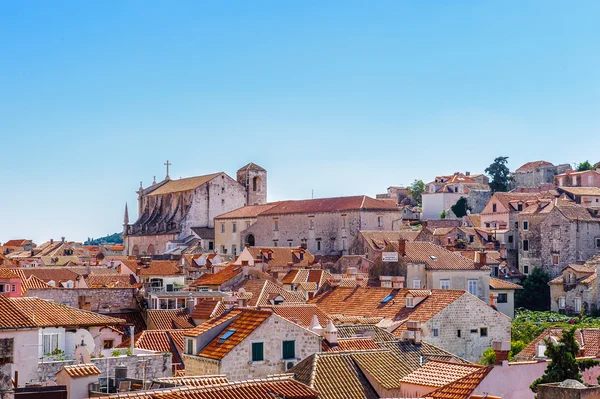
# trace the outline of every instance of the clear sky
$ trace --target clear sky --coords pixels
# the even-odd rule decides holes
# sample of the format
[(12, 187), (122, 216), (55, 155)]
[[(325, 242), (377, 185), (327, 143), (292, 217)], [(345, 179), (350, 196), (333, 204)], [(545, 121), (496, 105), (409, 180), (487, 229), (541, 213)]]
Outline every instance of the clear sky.
[(135, 221), (136, 193), (141, 179), (146, 187), (154, 177), (164, 178), (164, 160), (170, 159), (173, 179), (222, 171), (232, 175), (250, 160), (268, 169), (269, 200), (296, 199), (332, 196), (384, 193), (387, 187), (458, 171), (481, 172), (497, 156), (509, 156), (511, 170), (528, 161), (543, 159), (556, 163), (600, 160), (600, 2), (595, 1), (279, 1), (30, 1), (2, 2), (0, 14), (0, 126), (3, 180), (0, 213), (0, 241), (16, 238), (81, 240), (120, 231), (126, 200)]

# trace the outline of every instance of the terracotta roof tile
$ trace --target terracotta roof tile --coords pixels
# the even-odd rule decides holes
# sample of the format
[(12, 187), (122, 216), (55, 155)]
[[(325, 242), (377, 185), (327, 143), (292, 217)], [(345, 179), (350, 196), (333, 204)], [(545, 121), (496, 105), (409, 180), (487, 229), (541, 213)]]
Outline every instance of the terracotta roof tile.
[(239, 296), (240, 289), (243, 289), (242, 293), (250, 294), (247, 306), (266, 306), (274, 304), (273, 300), (277, 297), (282, 297), (285, 303), (305, 303), (306, 301), (301, 293), (288, 291), (282, 287), (268, 280), (252, 279), (246, 279), (240, 286), (236, 287)]
[(493, 368), (494, 367), (484, 367), (464, 377), (450, 383), (426, 395), (427, 399), (466, 399), (470, 398), (473, 392), (481, 383)]
[[(273, 314), (268, 311), (263, 311), (246, 309), (241, 312), (227, 328), (207, 345), (199, 351), (198, 356), (219, 360), (221, 359), (240, 343)], [(225, 339), (221, 338), (233, 330), (235, 332)]]
[(490, 282), (489, 284), (491, 289), (504, 289), (513, 290), (522, 289), (523, 287), (517, 284), (512, 283), (508, 281), (490, 277)]
[(118, 274), (108, 275), (97, 274), (93, 274), (88, 276), (85, 280), (88, 288), (136, 288), (137, 285), (133, 276), (129, 275)]
[[(153, 260), (147, 267), (141, 267), (140, 276), (168, 276), (172, 275), (181, 274), (181, 272), (177, 265), (178, 265), (178, 261), (157, 260)], [(133, 269), (129, 268), (135, 272), (135, 269), (141, 266), (137, 266)], [(130, 266), (126, 264), (128, 267)]]
[(309, 304), (282, 304), (284, 305), (271, 306), (268, 308), (272, 309), (274, 313), (296, 324), (306, 327), (311, 327), (314, 316), (316, 315), (321, 326), (325, 327), (330, 319), (322, 310), (315, 305)]
[(129, 334), (129, 327), (126, 325), (134, 325), (134, 332), (136, 335), (142, 331), (147, 330), (146, 323), (140, 311), (134, 311), (132, 312), (124, 312), (110, 313), (105, 315), (125, 320), (126, 324), (121, 325), (116, 327), (122, 332)]
[(193, 319), (209, 319), (213, 317), (216, 317), (223, 313), (226, 309), (225, 304), (221, 301), (209, 299), (202, 299), (197, 302), (194, 309), (189, 316)]
[(190, 317), (185, 309), (154, 309), (150, 310), (147, 310), (146, 316), (148, 326), (152, 326), (156, 329), (160, 330), (181, 329), (190, 329), (195, 327)]
[(190, 376), (172, 377), (160, 378), (156, 379), (157, 381), (164, 382), (181, 386), (189, 386), (198, 387), (215, 385), (226, 384), (230, 383), (225, 375), (204, 375), (202, 376)]
[[(307, 250), (296, 247), (249, 247), (247, 249), (254, 259), (259, 259), (269, 267), (267, 268), (281, 267), (288, 268), (290, 262), (294, 268), (306, 267), (312, 265), (314, 262), (314, 256)], [(270, 254), (271, 259), (268, 259), (268, 254)]]
[[(580, 356), (587, 357), (589, 356), (594, 357), (600, 355), (600, 328), (585, 328), (581, 329), (577, 329), (575, 336), (580, 348)], [(537, 349), (538, 343), (550, 337), (554, 337), (558, 339), (562, 338), (563, 328), (559, 327), (551, 327), (546, 330), (525, 347), (524, 349), (515, 356), (518, 359), (534, 359), (537, 355)]]
[(377, 200), (367, 196), (352, 196), (350, 197), (344, 197), (326, 198), (303, 200), (287, 201), (283, 201), (276, 206), (262, 213), (261, 216), (270, 216), (283, 214), (304, 213), (321, 213), (360, 210), (400, 211), (396, 205), (386, 201)]
[(516, 173), (523, 172), (531, 171), (537, 168), (541, 167), (550, 166), (555, 166), (551, 163), (546, 161), (540, 160), (542, 161), (536, 161), (528, 162), (523, 165), (515, 170)]
[(206, 183), (222, 173), (214, 173), (214, 174), (171, 180), (156, 189), (152, 191), (147, 195), (151, 196), (167, 194), (194, 190), (200, 186)]
[(216, 273), (206, 273), (202, 275), (196, 280), (189, 285), (193, 287), (207, 285), (220, 285), (225, 283), (233, 278), (239, 274), (243, 272), (243, 267), (239, 265), (231, 264), (223, 269)]
[(323, 343), (323, 352), (355, 351), (360, 350), (366, 350), (379, 349), (379, 347), (373, 339), (369, 337), (365, 337), (363, 338), (354, 338), (338, 339), (337, 345), (333, 345), (324, 340)]
[(38, 326), (32, 319), (23, 312), (15, 305), (14, 301), (10, 300), (3, 296), (0, 296), (0, 330), (8, 329), (29, 328), (34, 328)]
[(433, 387), (441, 387), (482, 369), (485, 367), (469, 364), (437, 361), (430, 361), (423, 366), (417, 369), (410, 374), (401, 379), (401, 383), (410, 384)]
[(21, 278), (21, 276), (11, 269), (3, 267), (0, 267), (0, 279), (10, 279)]
[(186, 336), (195, 337), (230, 320), (238, 316), (242, 311), (242, 309), (234, 309), (220, 315), (220, 316), (210, 319), (190, 330), (188, 330), (183, 334)]
[(261, 205), (250, 205), (242, 207), (227, 213), (222, 214), (214, 218), (216, 219), (214, 220), (227, 219), (256, 218), (260, 214), (280, 204), (280, 202), (274, 202)]
[(27, 277), (34, 276), (41, 280), (45, 282), (53, 281), (58, 284), (60, 282), (72, 281), (75, 282), (78, 276), (78, 274), (66, 268), (54, 267), (33, 267), (29, 268), (21, 268), (24, 276)]
[(69, 365), (65, 366), (60, 370), (56, 374), (63, 370), (71, 377), (75, 378), (84, 377), (102, 374), (100, 370), (93, 364), (79, 364), (75, 365)]
[(55, 302), (32, 297), (22, 297), (20, 298), (10, 298), (11, 302), (24, 314), (31, 318), (38, 327), (80, 326), (115, 326), (125, 323), (124, 320), (99, 314), (92, 312), (75, 308)]

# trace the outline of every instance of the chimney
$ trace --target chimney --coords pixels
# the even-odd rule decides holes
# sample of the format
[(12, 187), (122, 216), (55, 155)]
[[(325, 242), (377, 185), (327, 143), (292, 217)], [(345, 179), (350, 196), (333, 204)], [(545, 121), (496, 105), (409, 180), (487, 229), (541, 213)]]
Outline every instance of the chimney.
[(135, 338), (134, 340), (135, 334), (135, 327), (136, 326), (133, 325), (129, 326), (130, 338), (130, 351), (132, 355), (134, 354), (134, 350)]
[(492, 307), (496, 307), (497, 302), (498, 294), (494, 293), (490, 293), (489, 296), (489, 300), (491, 308)]
[(508, 357), (510, 350), (510, 342), (503, 341), (503, 342), (496, 341), (491, 344), (496, 355), (496, 360), (495, 365), (502, 365), (505, 363), (503, 362), (508, 362)]
[(395, 289), (399, 289), (403, 288), (405, 280), (405, 277), (401, 276), (394, 276), (391, 278), (392, 284), (392, 288)]
[(380, 286), (383, 288), (392, 288), (392, 280), (391, 276), (386, 276), (380, 275), (379, 278), (380, 282)]
[(61, 243), (64, 243), (65, 241), (65, 237), (61, 237)]
[(338, 334), (337, 329), (334, 325), (330, 319), (324, 331), (324, 337), (327, 342), (332, 345), (336, 345), (338, 342)]
[(407, 324), (407, 329), (410, 333), (411, 340), (416, 344), (421, 344), (421, 323), (417, 321), (407, 321), (406, 326)]
[(465, 174), (466, 176), (470, 176), (470, 171), (466, 171)]
[(347, 267), (346, 273), (348, 277), (355, 277), (357, 275), (358, 271), (356, 267), (349, 267), (348, 269)]
[(186, 302), (186, 307), (188, 314), (191, 314), (193, 311), (195, 307), (195, 301), (190, 292), (188, 299), (187, 297)]
[(308, 243), (305, 242), (301, 243), (300, 248), (304, 249), (305, 251), (307, 248), (307, 244)]
[(323, 336), (324, 332), (324, 330), (322, 326), (320, 324), (317, 315), (313, 315), (313, 319), (311, 325), (309, 329), (317, 334), (321, 336)]
[(330, 281), (330, 285), (333, 287), (338, 287), (341, 281), (341, 276), (339, 275), (334, 275), (332, 279)]
[(398, 242), (398, 254), (401, 256), (405, 256), (406, 254), (406, 240), (404, 239), (399, 239)]
[(487, 264), (487, 253), (484, 251), (480, 251), (476, 252), (476, 257), (475, 262), (476, 266), (482, 267), (483, 266)]
[(139, 277), (141, 273), (141, 268), (139, 267), (137, 267), (135, 272), (136, 276), (138, 276)]
[(50, 244), (53, 244), (54, 242), (53, 238), (50, 239)]

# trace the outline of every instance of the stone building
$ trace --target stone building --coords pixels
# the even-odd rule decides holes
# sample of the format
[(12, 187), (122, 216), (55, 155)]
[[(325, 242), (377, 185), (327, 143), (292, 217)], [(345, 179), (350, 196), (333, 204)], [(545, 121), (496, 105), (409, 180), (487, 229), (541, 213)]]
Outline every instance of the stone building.
[(537, 188), (547, 186), (553, 186), (555, 176), (565, 173), (570, 168), (570, 164), (562, 164), (556, 166), (549, 162), (541, 160), (543, 161), (535, 161), (526, 163), (511, 173), (511, 188)]
[(576, 203), (584, 206), (593, 207), (600, 207), (600, 187), (560, 187), (556, 189), (560, 193), (565, 194), (568, 198), (572, 200)]
[(197, 327), (184, 333), (184, 353), (183, 357), (186, 375), (209, 375), (226, 374), (228, 379), (233, 381), (263, 378), (269, 375), (285, 373), (299, 361), (322, 350), (322, 337), (314, 332), (266, 310), (235, 309), (216, 318), (211, 319)]
[(540, 202), (536, 205), (532, 205), (519, 215), (519, 267), (524, 274), (529, 274), (534, 267), (541, 267), (553, 277), (558, 276), (563, 269), (569, 265), (589, 259), (600, 251), (600, 216), (597, 208), (587, 208), (562, 199), (555, 199), (550, 201)]
[(600, 162), (594, 166), (594, 170), (579, 171), (568, 169), (563, 173), (555, 176), (555, 185), (558, 187), (600, 187)]
[(594, 313), (598, 310), (598, 299), (597, 269), (600, 265), (600, 256), (596, 256), (582, 264), (572, 264), (563, 269), (558, 277), (550, 281), (551, 307), (552, 311), (570, 314), (576, 314), (583, 313), (587, 314)]
[(401, 213), (398, 207), (389, 201), (373, 199), (367, 196), (353, 196), (293, 201), (284, 201), (273, 207), (259, 214), (254, 224), (242, 231), (241, 236), (245, 243), (254, 242), (256, 246), (275, 247), (297, 247), (303, 245), (314, 255), (346, 255), (351, 244), (358, 235), (360, 230), (390, 230), (394, 221), (401, 219)]
[(125, 212), (123, 236), (126, 255), (159, 255), (167, 251), (169, 242), (185, 240), (197, 231), (201, 231), (210, 246), (210, 237), (214, 237), (214, 217), (249, 204), (266, 204), (267, 192), (267, 171), (257, 165), (250, 163), (237, 171), (237, 181), (223, 172), (175, 180), (171, 179), (168, 173), (164, 180), (144, 188), (140, 185), (138, 192), (138, 220), (130, 225), (127, 206)]
[[(457, 172), (452, 175), (444, 176), (437, 176), (433, 181), (426, 184), (426, 188), (422, 195), (422, 219), (439, 219), (442, 212), (447, 210), (453, 206), (462, 197), (468, 197), (471, 191), (490, 191), (488, 177), (482, 174), (471, 175), (468, 171), (464, 174)], [(474, 199), (473, 201), (478, 202)]]

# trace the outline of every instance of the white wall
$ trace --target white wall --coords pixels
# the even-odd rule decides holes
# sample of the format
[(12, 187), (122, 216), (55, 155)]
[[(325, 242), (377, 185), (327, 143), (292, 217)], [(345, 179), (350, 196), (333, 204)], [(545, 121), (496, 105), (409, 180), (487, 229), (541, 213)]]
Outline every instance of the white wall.
[(0, 339), (10, 338), (14, 338), (14, 348), (12, 372), (12, 376), (14, 379), (14, 372), (19, 371), (19, 385), (20, 387), (33, 380), (37, 380), (37, 369), (39, 358), (38, 354), (39, 350), (38, 345), (38, 329), (31, 330), (7, 331), (0, 332)]

